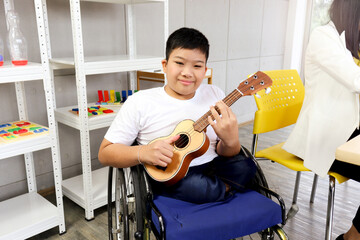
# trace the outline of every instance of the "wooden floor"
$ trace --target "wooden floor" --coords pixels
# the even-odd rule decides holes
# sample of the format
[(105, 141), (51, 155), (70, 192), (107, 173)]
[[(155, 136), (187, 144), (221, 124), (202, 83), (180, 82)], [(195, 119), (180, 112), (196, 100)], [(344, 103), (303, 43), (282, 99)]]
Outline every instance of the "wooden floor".
[[(328, 179), (323, 179), (319, 178), (315, 201), (312, 205), (309, 202), (313, 175), (311, 172), (302, 174), (298, 198), (298, 205), (300, 209), (296, 216), (288, 221), (284, 228), (290, 240), (319, 240), (324, 239), (325, 233), (326, 215), (328, 191)], [(95, 210), (95, 219), (91, 221), (85, 220), (83, 209), (65, 197), (64, 198), (64, 203), (67, 232), (59, 237), (58, 228), (54, 228), (50, 230), (31, 238), (32, 240), (39, 239), (74, 239), (79, 240), (86, 239), (88, 240), (107, 239), (107, 217), (106, 206)], [(342, 184), (336, 184), (334, 220), (332, 239), (335, 239), (339, 234), (344, 232), (350, 227), (352, 219), (360, 203), (360, 187), (359, 183), (350, 180)], [(259, 161), (271, 188), (282, 196), (288, 209), (291, 205), (296, 173), (278, 164), (267, 161)], [(260, 135), (258, 148), (260, 149), (284, 141), (287, 137), (292, 127), (269, 134)], [(241, 127), (239, 131), (241, 143), (250, 150), (252, 138), (252, 124)], [(254, 234), (252, 236), (244, 237), (244, 239), (259, 239), (258, 235)], [(54, 202), (54, 196), (49, 194), (48, 199)]]

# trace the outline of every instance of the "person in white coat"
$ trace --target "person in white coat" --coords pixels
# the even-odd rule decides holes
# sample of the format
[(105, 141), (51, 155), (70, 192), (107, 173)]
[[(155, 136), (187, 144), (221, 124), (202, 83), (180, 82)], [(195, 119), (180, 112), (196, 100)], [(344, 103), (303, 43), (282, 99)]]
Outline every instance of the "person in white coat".
[[(360, 133), (359, 128), (359, 104), (360, 82), (360, 68), (353, 59), (359, 59), (360, 23), (360, 0), (334, 0), (329, 10), (330, 22), (323, 26), (315, 28), (311, 34), (305, 56), (305, 96), (302, 108), (294, 128), (283, 147), (287, 151), (303, 159), (305, 166), (315, 173), (322, 177), (326, 176), (329, 170), (333, 171), (360, 182), (360, 166), (345, 163), (335, 160), (335, 152), (337, 147)], [(347, 239), (360, 239), (360, 206), (348, 233), (339, 236), (336, 240)]]

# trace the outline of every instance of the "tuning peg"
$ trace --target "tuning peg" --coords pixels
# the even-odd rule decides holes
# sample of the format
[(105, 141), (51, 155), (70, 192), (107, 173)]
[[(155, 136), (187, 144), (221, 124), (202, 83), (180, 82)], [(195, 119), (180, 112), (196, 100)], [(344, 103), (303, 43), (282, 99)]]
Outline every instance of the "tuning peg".
[(268, 94), (271, 92), (271, 88), (265, 88), (265, 93)]
[(261, 96), (257, 93), (254, 95), (258, 98), (261, 98)]

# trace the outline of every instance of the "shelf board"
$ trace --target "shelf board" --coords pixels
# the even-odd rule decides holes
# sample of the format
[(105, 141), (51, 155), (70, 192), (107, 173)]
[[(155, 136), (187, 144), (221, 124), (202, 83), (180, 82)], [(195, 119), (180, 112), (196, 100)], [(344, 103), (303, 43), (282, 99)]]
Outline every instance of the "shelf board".
[(164, 2), (164, 0), (80, 0), (83, 1), (91, 2), (108, 3), (125, 4), (134, 4), (145, 3), (160, 2)]
[(36, 63), (30, 62), (26, 65), (22, 66), (15, 66), (10, 63), (12, 62), (9, 62), (5, 61), (3, 66), (0, 67), (0, 83), (16, 82), (21, 81), (25, 81), (38, 80), (43, 79), (44, 75), (43, 74), (43, 69), (41, 64), (40, 63)]
[(27, 153), (49, 148), (51, 147), (51, 141), (49, 133), (44, 133), (44, 134), (30, 138), (4, 144), (0, 144), (0, 160), (2, 159), (11, 157)]
[[(106, 114), (99, 115), (90, 117), (88, 118), (88, 122), (89, 130), (93, 130), (110, 126), (121, 106), (115, 105), (99, 105), (108, 108), (114, 111), (114, 113)], [(71, 106), (67, 107), (59, 108), (55, 109), (55, 119), (59, 122), (79, 130), (81, 129), (80, 121), (79, 116), (69, 111), (72, 110), (70, 109), (77, 108), (77, 106)], [(94, 104), (88, 104), (89, 108), (91, 106), (97, 106)]]
[[(107, 204), (107, 197), (108, 171), (108, 167), (105, 167), (92, 171), (92, 186), (91, 190), (93, 195), (93, 210), (103, 206)], [(63, 194), (70, 199), (85, 209), (85, 201), (83, 185), (83, 175), (79, 175), (62, 181), (62, 186)], [(115, 185), (113, 180), (113, 195), (112, 197), (114, 201), (115, 191)]]
[(58, 209), (52, 204), (35, 192), (31, 192), (2, 202), (0, 202), (0, 211), (1, 215), (0, 222), (0, 240), (11, 239), (25, 239), (57, 226), (59, 225)]
[[(163, 57), (138, 56), (132, 57), (125, 55), (119, 55), (117, 56), (105, 56), (89, 57), (85, 57), (84, 62), (84, 69), (85, 75), (101, 74), (108, 73), (120, 72), (131, 71), (135, 71), (143, 69), (148, 69), (161, 68), (161, 60), (163, 60)], [(54, 65), (56, 69), (67, 69), (72, 66), (75, 67), (75, 63), (74, 58), (54, 58), (49, 61)]]

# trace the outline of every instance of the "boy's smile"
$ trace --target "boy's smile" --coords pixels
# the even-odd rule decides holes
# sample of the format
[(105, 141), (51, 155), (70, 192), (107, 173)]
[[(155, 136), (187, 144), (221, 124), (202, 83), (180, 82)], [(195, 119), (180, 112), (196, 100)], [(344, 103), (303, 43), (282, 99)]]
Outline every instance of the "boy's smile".
[(173, 97), (181, 100), (185, 100), (190, 99), (194, 96), (197, 89), (200, 85), (205, 75), (207, 69), (206, 64), (206, 58), (205, 54), (198, 49), (190, 49), (176, 48), (171, 53), (168, 60), (162, 60), (163, 70), (166, 75), (167, 81), (165, 88), (166, 93)]

